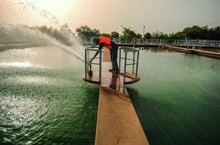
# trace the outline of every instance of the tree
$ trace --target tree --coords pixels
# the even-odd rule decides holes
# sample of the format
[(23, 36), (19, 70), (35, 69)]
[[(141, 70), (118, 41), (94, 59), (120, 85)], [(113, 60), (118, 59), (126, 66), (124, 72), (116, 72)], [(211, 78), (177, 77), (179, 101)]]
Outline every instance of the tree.
[(213, 37), (212, 38), (216, 40), (220, 40), (220, 26), (219, 26), (215, 28), (214, 28), (211, 34), (212, 34)]
[(123, 28), (123, 33), (122, 38), (128, 38), (133, 39), (131, 38), (136, 38), (136, 33), (132, 30), (128, 28), (124, 27)]
[(143, 36), (141, 34), (137, 33), (136, 36), (136, 38), (141, 38)]
[(100, 35), (108, 37), (111, 37), (110, 34), (106, 33), (101, 33)]
[(185, 33), (188, 38), (193, 39), (199, 39), (199, 38), (201, 34), (202, 29), (198, 26), (196, 25), (192, 26), (194, 27), (188, 27), (184, 28), (183, 33)]
[(119, 33), (115, 31), (111, 32), (111, 38), (119, 38)]
[(185, 33), (181, 32), (175, 32), (177, 33), (173, 33), (169, 34), (168, 38), (171, 39), (185, 39), (187, 37)]
[(148, 32), (149, 33), (145, 33), (144, 36), (145, 39), (150, 39), (152, 37), (150, 33)]
[(77, 35), (82, 39), (86, 41), (90, 41), (90, 38), (95, 36), (99, 36), (100, 34), (99, 30), (97, 29), (91, 29), (89, 26), (85, 25), (84, 26), (80, 26), (82, 27), (76, 29)]

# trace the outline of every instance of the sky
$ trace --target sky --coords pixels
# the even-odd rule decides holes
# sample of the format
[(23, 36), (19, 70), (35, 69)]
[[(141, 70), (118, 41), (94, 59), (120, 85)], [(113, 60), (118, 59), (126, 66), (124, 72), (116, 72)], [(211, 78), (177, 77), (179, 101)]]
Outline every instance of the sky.
[(220, 0), (0, 0), (0, 21), (15, 24), (22, 24), (34, 26), (45, 25), (56, 27), (59, 27), (64, 24), (67, 23), (73, 32), (82, 25), (88, 25), (90, 28), (99, 30), (103, 33), (111, 33), (112, 31), (116, 31), (122, 34), (122, 27), (126, 27), (131, 29), (138, 33), (142, 34), (148, 32), (152, 33), (155, 32), (160, 32), (169, 33), (181, 31), (186, 27), (195, 25), (213, 27), (220, 26)]

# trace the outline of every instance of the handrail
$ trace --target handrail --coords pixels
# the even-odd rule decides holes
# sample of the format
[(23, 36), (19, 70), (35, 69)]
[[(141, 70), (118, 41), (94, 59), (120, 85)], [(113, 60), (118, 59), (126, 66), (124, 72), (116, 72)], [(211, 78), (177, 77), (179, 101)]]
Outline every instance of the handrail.
[[(128, 70), (127, 66), (130, 65), (132, 66), (132, 70), (131, 71), (133, 75), (137, 78), (138, 76), (138, 72), (139, 56), (139, 48), (131, 47), (119, 47), (119, 68), (121, 69), (122, 60), (124, 60), (123, 77), (123, 81), (125, 84), (126, 80), (125, 81), (126, 77), (127, 71)], [(124, 51), (124, 57), (122, 57), (122, 51)], [(129, 56), (129, 52), (130, 54), (132, 56)], [(131, 62), (128, 62), (129, 61)]]
[[(121, 79), (123, 84), (129, 84), (137, 82), (140, 78), (138, 75), (139, 55), (139, 48), (131, 47), (119, 47), (119, 55), (118, 59), (119, 63), (120, 76), (122, 75), (123, 78)], [(103, 54), (102, 49), (94, 48), (87, 47), (86, 49), (85, 47), (85, 75), (84, 80), (92, 83), (101, 84), (102, 76), (102, 52)], [(95, 57), (94, 56), (97, 52), (98, 50), (99, 54), (100, 55), (98, 55), (94, 58)], [(94, 60), (95, 61), (90, 62), (91, 59), (95, 58)], [(113, 72), (112, 76), (116, 76)], [(92, 67), (95, 66), (97, 67)]]
[[(102, 62), (102, 50), (97, 48), (94, 48), (89, 47), (85, 48), (85, 78), (88, 78), (90, 75), (90, 77), (92, 76), (92, 72), (93, 72), (91, 69), (93, 65), (97, 65), (99, 66), (98, 69), (99, 74), (98, 77), (98, 83), (101, 83)], [(94, 52), (96, 52), (99, 51), (99, 55), (97, 55), (94, 59), (94, 60), (98, 60), (98, 63), (97, 61), (89, 62), (94, 55)], [(92, 52), (93, 56), (91, 58), (90, 55)], [(96, 69), (95, 71), (97, 71)]]

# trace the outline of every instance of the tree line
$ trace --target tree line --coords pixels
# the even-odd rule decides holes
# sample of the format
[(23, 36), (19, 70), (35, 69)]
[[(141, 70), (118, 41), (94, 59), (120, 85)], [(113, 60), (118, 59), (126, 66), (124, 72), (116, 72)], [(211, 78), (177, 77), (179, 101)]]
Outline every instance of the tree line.
[[(120, 38), (121, 40), (125, 39), (129, 39), (132, 40), (144, 38), (145, 39), (191, 39), (220, 40), (220, 26), (218, 26), (214, 28), (208, 28), (208, 26), (202, 26), (202, 27), (195, 25), (191, 27), (187, 27), (185, 28), (181, 31), (173, 33), (168, 34), (161, 32), (154, 32), (152, 33), (146, 32), (143, 37), (141, 34), (137, 33), (131, 29), (126, 27), (123, 27), (122, 34), (120, 34), (116, 31), (114, 31), (110, 33), (102, 33), (97, 29), (93, 29), (86, 25), (83, 25), (76, 29), (76, 33), (79, 38), (85, 42), (90, 42), (91, 37), (103, 35), (112, 38)], [(31, 28), (33, 29), (37, 29), (42, 32), (56, 39), (62, 43), (66, 45), (70, 46), (74, 45), (72, 41), (71, 40), (72, 37), (76, 37), (75, 35), (67, 25), (68, 24), (65, 24), (58, 30), (51, 27), (43, 26)]]
[(84, 40), (89, 41), (90, 38), (94, 36), (104, 35), (112, 38), (119, 38), (119, 37), (123, 39), (138, 39), (142, 38), (147, 39), (189, 39), (197, 39), (216, 40), (220, 40), (220, 26), (214, 27), (216, 28), (208, 28), (208, 26), (203, 26), (201, 27), (196, 25), (189, 27), (184, 28), (182, 31), (177, 32), (168, 34), (161, 32), (156, 32), (152, 33), (146, 32), (143, 37), (141, 34), (137, 33), (129, 28), (125, 27), (124, 26), (122, 32), (121, 36), (118, 32), (114, 31), (109, 34), (107, 33), (102, 33), (97, 29), (93, 29), (86, 25), (85, 25), (76, 29), (76, 32), (78, 36)]

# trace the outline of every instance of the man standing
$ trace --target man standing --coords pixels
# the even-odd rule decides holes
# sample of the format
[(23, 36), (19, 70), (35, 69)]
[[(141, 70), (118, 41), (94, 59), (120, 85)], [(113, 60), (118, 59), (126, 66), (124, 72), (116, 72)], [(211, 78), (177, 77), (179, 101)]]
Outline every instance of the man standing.
[[(103, 47), (108, 49), (110, 50), (110, 54), (112, 63), (112, 69), (108, 71), (112, 71), (115, 74), (119, 74), (119, 70), (117, 62), (118, 49), (118, 45), (111, 40), (110, 38), (104, 36), (100, 36), (98, 37), (94, 37), (92, 40), (94, 44), (95, 42), (95, 45), (99, 45), (99, 49), (102, 49)], [(96, 56), (98, 55), (99, 51), (97, 51), (93, 58), (89, 61), (91, 63)]]

